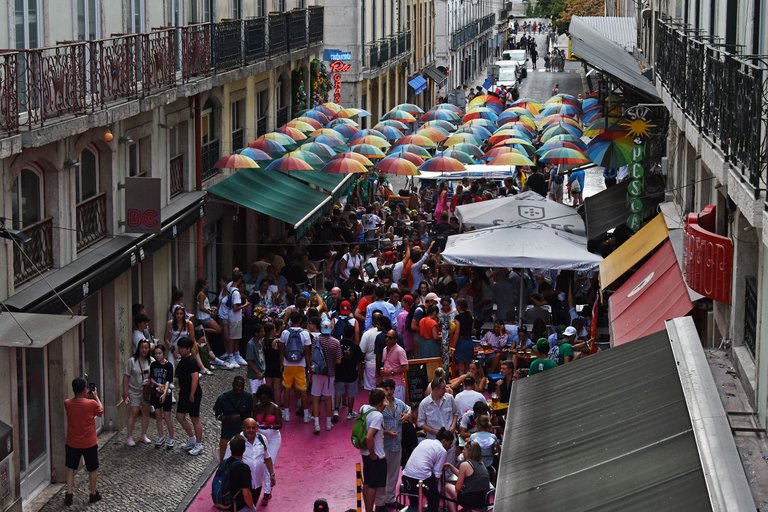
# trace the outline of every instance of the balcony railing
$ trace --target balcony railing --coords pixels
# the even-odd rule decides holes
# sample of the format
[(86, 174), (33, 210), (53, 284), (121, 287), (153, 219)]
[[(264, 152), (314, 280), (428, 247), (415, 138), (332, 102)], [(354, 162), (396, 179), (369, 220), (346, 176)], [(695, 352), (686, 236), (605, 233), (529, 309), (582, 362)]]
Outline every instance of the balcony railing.
[(371, 69), (386, 65), (396, 60), (410, 51), (410, 30), (385, 38), (373, 43), (369, 43), (366, 47), (364, 55), (363, 67)]
[(285, 107), (278, 108), (276, 112), (276, 126), (281, 126), (289, 121), (289, 106), (283, 106)]
[(183, 191), (184, 178), (183, 155), (178, 155), (169, 161), (170, 192), (170, 197), (174, 197)]
[(218, 139), (202, 145), (202, 180), (204, 181), (218, 174), (220, 170), (214, 166), (220, 155), (220, 143)]
[(102, 239), (106, 236), (107, 232), (106, 207), (106, 193), (104, 192), (80, 202), (76, 206), (77, 236), (77, 247), (78, 251), (82, 250)]
[(713, 44), (709, 37), (669, 21), (658, 19), (656, 27), (656, 45), (655, 49), (656, 75), (663, 86), (696, 128), (721, 150), (730, 163), (753, 188), (756, 200), (768, 183), (768, 58), (735, 55), (726, 51), (722, 45)]
[(29, 280), (38, 275), (38, 271), (43, 272), (53, 266), (52, 230), (52, 216), (23, 229), (21, 231), (32, 239), (22, 245), (14, 243), (14, 284), (17, 286)]
[(322, 42), (324, 7), (316, 6), (306, 9), (296, 9), (288, 13), (271, 13), (268, 18), (252, 18), (156, 29), (146, 33), (117, 35), (104, 39), (81, 42), (64, 42), (51, 47), (22, 50), (0, 50), (0, 136), (18, 131), (21, 121), (30, 128), (41, 126), (48, 120), (67, 115), (81, 115), (106, 108), (111, 103), (143, 97), (190, 80), (242, 66)]

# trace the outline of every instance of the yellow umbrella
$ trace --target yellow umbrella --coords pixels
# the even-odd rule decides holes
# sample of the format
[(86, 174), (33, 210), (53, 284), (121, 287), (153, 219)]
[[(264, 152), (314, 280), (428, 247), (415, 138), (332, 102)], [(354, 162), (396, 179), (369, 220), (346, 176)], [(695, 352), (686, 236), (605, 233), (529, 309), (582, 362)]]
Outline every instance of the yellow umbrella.
[(375, 135), (364, 135), (366, 136), (359, 137), (355, 139), (351, 142), (355, 145), (362, 144), (369, 144), (381, 149), (387, 149), (391, 147), (391, 144), (387, 140), (382, 138)]
[(285, 127), (295, 128), (303, 132), (307, 132), (309, 133), (313, 131), (317, 128), (308, 123), (304, 121), (298, 120), (293, 120), (286, 123)]
[(444, 141), (444, 146), (449, 147), (457, 144), (468, 143), (478, 146), (482, 145), (482, 142), (479, 138), (472, 134), (466, 133), (457, 133), (459, 134), (454, 134)]
[(526, 156), (516, 151), (510, 151), (499, 155), (489, 162), (490, 165), (500, 165), (523, 166), (534, 166), (535, 164)]

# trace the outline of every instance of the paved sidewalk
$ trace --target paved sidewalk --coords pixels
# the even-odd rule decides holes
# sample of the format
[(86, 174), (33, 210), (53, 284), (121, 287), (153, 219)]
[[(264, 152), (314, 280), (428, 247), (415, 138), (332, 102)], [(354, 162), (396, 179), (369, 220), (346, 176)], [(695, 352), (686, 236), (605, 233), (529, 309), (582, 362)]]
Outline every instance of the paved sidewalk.
[[(88, 474), (83, 468), (76, 474), (73, 506), (68, 508), (63, 506), (64, 496), (63, 486), (40, 510), (44, 512), (59, 512), (63, 510), (82, 511), (136, 512), (149, 511), (156, 512), (175, 511), (187, 497), (188, 492), (197, 490), (198, 480), (206, 477), (212, 469), (218, 449), (219, 423), (215, 420), (212, 410), (216, 397), (225, 390), (231, 389), (232, 380), (236, 374), (245, 375), (245, 368), (231, 371), (217, 369), (214, 374), (201, 379), (203, 394), (201, 416), (204, 426), (205, 451), (199, 456), (191, 456), (179, 447), (188, 437), (176, 422), (176, 446), (173, 450), (155, 449), (153, 445), (139, 444), (132, 448), (125, 445), (126, 433), (125, 429), (117, 433), (107, 433), (102, 435), (110, 438), (99, 451), (100, 466), (98, 488), (103, 498), (98, 504), (88, 505)], [(149, 437), (155, 440), (156, 434), (155, 421), (150, 419)], [(139, 434), (140, 425), (136, 424), (135, 437)], [(64, 482), (64, 474), (59, 479)]]

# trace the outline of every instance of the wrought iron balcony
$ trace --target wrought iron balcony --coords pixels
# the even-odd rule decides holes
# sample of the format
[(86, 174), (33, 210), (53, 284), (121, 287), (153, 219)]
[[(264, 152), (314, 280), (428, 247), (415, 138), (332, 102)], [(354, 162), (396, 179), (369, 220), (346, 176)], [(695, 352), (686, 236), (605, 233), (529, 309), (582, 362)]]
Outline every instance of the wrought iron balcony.
[(91, 81), (91, 102), (92, 108), (103, 108), (107, 103), (126, 98), (136, 97), (137, 89), (136, 64), (137, 60), (138, 34), (129, 34), (109, 38), (104, 40), (89, 42), (89, 51), (90, 55), (89, 70)]
[(379, 41), (379, 60), (381, 65), (385, 65), (390, 58), (390, 39), (386, 38), (388, 39), (383, 39)]
[(179, 155), (169, 160), (170, 197), (174, 197), (183, 191), (184, 178), (183, 155)]
[(267, 25), (265, 16), (256, 18), (251, 18), (244, 21), (244, 28), (245, 48), (244, 53), (246, 62), (251, 63), (257, 61), (266, 57), (267, 53), (266, 35)]
[(288, 19), (286, 13), (269, 13), (269, 23), (268, 21), (269, 30), (268, 34), (269, 40), (269, 55), (274, 56), (288, 52), (288, 32), (287, 25)]
[(25, 234), (29, 236), (31, 240), (22, 245), (14, 244), (14, 284), (17, 286), (35, 277), (40, 272), (50, 269), (53, 265), (52, 228), (52, 216), (20, 230)]
[(214, 166), (220, 155), (220, 142), (218, 139), (202, 145), (202, 180), (204, 181), (220, 173), (220, 170)]
[(204, 23), (181, 27), (182, 41), (182, 76), (185, 82), (194, 77), (199, 77), (211, 75), (212, 64), (211, 45), (211, 23)]
[(276, 114), (276, 125), (281, 126), (289, 121), (289, 106), (284, 106), (277, 109)]
[(309, 6), (308, 21), (308, 29), (309, 43), (312, 44), (322, 43), (324, 32), (323, 28), (324, 22), (324, 8), (319, 6)]
[(15, 132), (18, 128), (19, 124), (18, 91), (18, 80), (17, 76), (18, 62), (18, 52), (14, 51), (0, 51), (0, 132)]
[(242, 64), (242, 47), (243, 39), (241, 31), (243, 22), (240, 20), (228, 20), (213, 24), (213, 62), (214, 66), (217, 71), (232, 69), (238, 67)]
[(77, 247), (78, 251), (82, 250), (107, 236), (107, 230), (106, 207), (106, 193), (104, 192), (85, 200), (76, 205), (77, 237)]
[(176, 81), (176, 46), (175, 42), (176, 30), (172, 28), (156, 29), (149, 33), (141, 34), (142, 48), (142, 71), (141, 80), (142, 90), (145, 94), (174, 86)]
[(292, 51), (298, 50), (307, 47), (308, 39), (308, 22), (307, 15), (308, 11), (305, 9), (294, 9), (287, 14), (288, 22), (288, 41), (289, 49)]
[(768, 59), (764, 57), (733, 55), (699, 31), (694, 31), (670, 21), (659, 19), (656, 23), (656, 44), (655, 51), (656, 75), (663, 86), (694, 126), (722, 151), (727, 160), (753, 188), (756, 200), (768, 182)]

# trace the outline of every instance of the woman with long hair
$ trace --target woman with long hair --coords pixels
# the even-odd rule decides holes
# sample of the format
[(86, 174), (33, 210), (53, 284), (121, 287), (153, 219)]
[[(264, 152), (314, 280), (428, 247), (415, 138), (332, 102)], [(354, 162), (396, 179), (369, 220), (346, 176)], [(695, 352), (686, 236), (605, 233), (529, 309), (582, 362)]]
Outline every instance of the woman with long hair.
[[(194, 327), (191, 321), (187, 319), (185, 308), (179, 304), (174, 307), (172, 319), (167, 322), (165, 343), (169, 351), (169, 360), (175, 367), (179, 360), (176, 351), (178, 347), (177, 343), (179, 339), (186, 338), (195, 339), (195, 332)], [(193, 354), (198, 364), (201, 374), (211, 375), (212, 373), (202, 362), (199, 353), (199, 349), (195, 343), (196, 348), (193, 350)]]
[[(268, 384), (263, 384), (256, 390), (256, 399), (253, 406), (253, 416), (256, 421), (261, 434), (263, 434), (267, 440), (269, 448), (269, 455), (272, 460), (273, 467), (276, 462), (281, 443), (281, 437), (280, 430), (283, 425), (283, 420), (281, 408), (274, 401), (274, 393), (272, 388)], [(271, 497), (270, 475), (266, 466), (264, 468), (264, 495), (261, 504), (263, 506), (267, 506)]]
[[(174, 372), (173, 365), (166, 359), (166, 347), (159, 343), (154, 350), (155, 361), (150, 364), (150, 384), (154, 387), (150, 403), (155, 409), (155, 415), (158, 438), (155, 442), (155, 447), (160, 448), (165, 445), (168, 450), (172, 449), (175, 445), (174, 436), (174, 425), (172, 417), (172, 394), (171, 387), (173, 382)], [(164, 437), (164, 424), (167, 429), (168, 437)]]
[(204, 278), (199, 278), (196, 282), (195, 286), (196, 308), (196, 318), (202, 325), (205, 332), (209, 334), (217, 334), (221, 333), (221, 327), (213, 317), (216, 315), (216, 309), (211, 306), (208, 297), (208, 281)]
[(450, 217), (450, 206), (448, 200), (448, 183), (444, 181), (440, 183), (437, 195), (437, 199), (434, 214), (434, 218), (439, 220), (442, 212), (448, 212)]
[(474, 326), (474, 319), (468, 308), (467, 300), (463, 298), (459, 298), (456, 302), (456, 307), (458, 312), (456, 319), (459, 325), (458, 340), (455, 347), (454, 358), (457, 365), (458, 372), (462, 375), (466, 373), (468, 363), (472, 361), (474, 347), (472, 338), (472, 334)]
[(264, 334), (263, 343), (265, 363), (265, 370), (264, 374), (265, 382), (274, 393), (277, 400), (278, 405), (282, 402), (280, 398), (282, 394), (282, 377), (281, 362), (279, 348), (279, 338), (282, 331), (282, 320), (276, 320), (275, 323), (268, 321), (263, 324)]
[(123, 385), (123, 402), (130, 407), (127, 425), (127, 433), (126, 444), (132, 447), (136, 445), (133, 435), (133, 431), (138, 413), (142, 411), (140, 442), (147, 444), (153, 443), (147, 435), (149, 425), (150, 411), (149, 397), (143, 393), (144, 386), (150, 386), (150, 368), (153, 360), (150, 356), (150, 343), (146, 340), (140, 340), (134, 353), (126, 362), (124, 366)]
[(482, 459), (482, 451), (480, 445), (473, 441), (468, 441), (463, 449), (464, 461), (459, 464), (458, 468), (452, 464), (446, 463), (444, 467), (458, 477), (455, 483), (445, 483), (445, 494), (449, 498), (448, 507), (451, 512), (456, 512), (457, 504), (468, 509), (486, 509), (486, 496), (490, 488), (490, 478), (486, 467)]

